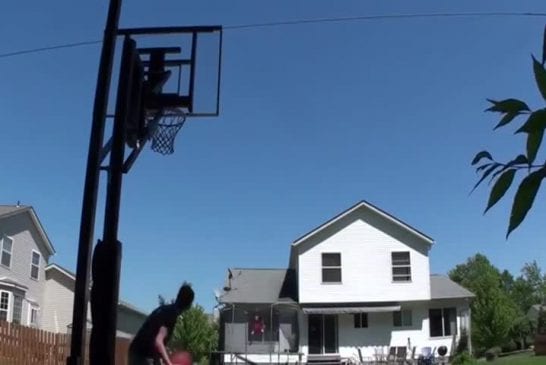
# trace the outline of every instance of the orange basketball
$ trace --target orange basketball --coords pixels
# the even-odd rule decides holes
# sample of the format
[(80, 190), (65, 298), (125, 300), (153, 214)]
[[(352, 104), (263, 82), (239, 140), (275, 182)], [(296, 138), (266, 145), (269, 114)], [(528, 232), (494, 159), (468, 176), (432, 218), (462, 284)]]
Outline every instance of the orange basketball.
[(175, 365), (192, 365), (192, 357), (190, 353), (185, 351), (179, 351), (174, 353), (173, 353), (170, 358), (171, 362)]

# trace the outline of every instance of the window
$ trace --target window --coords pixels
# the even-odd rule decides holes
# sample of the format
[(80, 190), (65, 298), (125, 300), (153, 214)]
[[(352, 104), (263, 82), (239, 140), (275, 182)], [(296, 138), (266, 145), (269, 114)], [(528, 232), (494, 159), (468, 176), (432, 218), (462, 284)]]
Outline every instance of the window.
[(29, 309), (29, 319), (28, 321), (30, 326), (37, 326), (38, 308), (33, 306), (30, 306)]
[(341, 283), (341, 253), (322, 253), (322, 283)]
[(392, 264), (392, 277), (394, 282), (407, 282), (411, 281), (411, 275), (410, 252), (391, 252)]
[(453, 335), (457, 333), (456, 310), (455, 308), (443, 308), (439, 309), (429, 309), (429, 317), (430, 337), (438, 337), (449, 336)]
[(356, 313), (358, 314), (354, 314), (354, 327), (357, 328), (367, 328), (368, 326), (368, 314), (366, 313)]
[(412, 326), (412, 314), (411, 310), (403, 310), (401, 311), (393, 312), (393, 326), (396, 327), (408, 327)]
[(7, 267), (11, 267), (12, 247), (13, 241), (12, 239), (4, 235), (1, 239), (1, 263), (2, 265)]
[(22, 312), (23, 297), (22, 297), (18, 295), (14, 295), (13, 307), (13, 311), (12, 322), (14, 323), (21, 324)]
[(0, 291), (0, 320), (6, 321), (8, 320), (9, 306), (10, 293), (5, 291)]
[(33, 251), (32, 250), (31, 265), (31, 273), (30, 275), (32, 279), (38, 280), (39, 278), (40, 257), (40, 256), (39, 252)]

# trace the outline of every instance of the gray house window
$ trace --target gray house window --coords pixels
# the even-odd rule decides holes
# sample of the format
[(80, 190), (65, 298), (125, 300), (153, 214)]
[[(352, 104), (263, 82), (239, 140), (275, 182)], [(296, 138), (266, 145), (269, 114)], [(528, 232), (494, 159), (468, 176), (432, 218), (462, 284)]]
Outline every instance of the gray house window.
[(401, 311), (393, 312), (393, 326), (396, 327), (408, 327), (412, 326), (412, 314), (411, 310), (403, 310)]
[(411, 273), (410, 252), (391, 252), (392, 264), (392, 280), (395, 282), (406, 282), (411, 281)]
[(14, 323), (21, 324), (22, 314), (22, 309), (23, 299), (22, 297), (18, 295), (14, 295), (13, 310), (13, 315), (12, 322)]
[(368, 314), (366, 313), (356, 313), (358, 314), (354, 314), (354, 327), (357, 328), (368, 328)]
[(341, 253), (322, 253), (322, 283), (340, 283), (342, 278), (341, 271)]
[(0, 291), (0, 320), (6, 321), (8, 320), (9, 306), (10, 293), (5, 291)]
[(40, 259), (40, 255), (37, 251), (32, 251), (31, 266), (31, 278), (37, 280), (39, 279), (39, 273)]
[(30, 307), (29, 318), (29, 325), (32, 326), (37, 326), (37, 322), (38, 308), (32, 306)]
[(12, 247), (13, 241), (12, 239), (4, 235), (1, 239), (1, 263), (2, 265), (7, 267), (11, 267)]
[(457, 333), (457, 317), (455, 308), (442, 308), (438, 309), (429, 309), (429, 321), (430, 337), (440, 337), (449, 336), (453, 335)]

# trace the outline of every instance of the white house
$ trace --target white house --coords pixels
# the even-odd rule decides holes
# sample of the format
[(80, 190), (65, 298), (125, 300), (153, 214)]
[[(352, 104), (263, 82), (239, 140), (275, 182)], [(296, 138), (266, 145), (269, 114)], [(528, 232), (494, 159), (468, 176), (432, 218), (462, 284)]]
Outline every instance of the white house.
[(449, 355), (458, 340), (462, 329), (469, 330), (470, 322), (469, 302), (474, 295), (444, 276), (430, 274), (429, 255), (433, 242), (430, 237), (367, 202), (362, 201), (293, 242), (290, 251), (289, 267), (285, 269), (229, 269), (225, 289), (219, 297), (221, 325), (221, 345), (226, 353), (224, 362), (235, 362), (236, 358), (244, 357), (259, 363), (308, 361), (330, 355), (338, 358), (373, 359), (386, 353), (392, 347), (407, 348), (408, 357), (413, 351), (417, 354), (425, 347), (432, 349), (445, 346)]
[[(69, 331), (72, 317), (75, 277), (70, 271), (50, 261), (55, 251), (33, 208), (29, 206), (12, 206), (0, 205), (0, 320), (38, 328), (55, 333), (65, 333)], [(119, 301), (118, 310), (118, 336), (127, 337), (133, 336), (146, 318), (146, 314), (126, 302)]]

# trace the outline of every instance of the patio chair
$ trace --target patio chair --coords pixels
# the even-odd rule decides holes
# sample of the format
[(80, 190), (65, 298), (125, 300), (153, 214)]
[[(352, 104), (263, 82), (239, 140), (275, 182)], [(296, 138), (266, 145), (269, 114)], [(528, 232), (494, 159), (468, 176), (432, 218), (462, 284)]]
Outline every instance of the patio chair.
[(413, 345), (412, 350), (409, 359), (406, 359), (406, 363), (410, 365), (413, 365), (417, 363), (415, 356), (416, 351), (416, 347), (414, 346)]
[(396, 364), (396, 347), (389, 347), (389, 353), (387, 356), (387, 364)]
[(436, 347), (435, 347), (431, 349), (431, 347), (424, 347), (421, 349), (421, 353), (418, 358), (418, 365), (433, 365), (436, 363), (435, 360), (435, 356), (434, 354), (436, 350)]
[(402, 365), (405, 364), (407, 356), (407, 349), (404, 345), (404, 347), (397, 347), (396, 353), (396, 357), (395, 362)]

